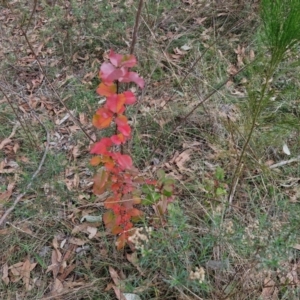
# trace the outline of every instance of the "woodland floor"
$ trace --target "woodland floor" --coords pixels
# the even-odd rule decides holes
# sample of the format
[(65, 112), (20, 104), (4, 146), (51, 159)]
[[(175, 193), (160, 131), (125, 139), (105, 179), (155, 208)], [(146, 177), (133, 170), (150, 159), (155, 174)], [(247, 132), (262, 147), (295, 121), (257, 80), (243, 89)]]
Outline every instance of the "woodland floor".
[[(300, 164), (299, 67), (292, 69), (287, 77), (278, 77), (274, 88), (281, 99), (270, 108), (269, 115), (260, 123), (250, 144), (233, 198), (228, 202), (233, 173), (245, 138), (243, 134), (247, 119), (247, 83), (255, 74), (240, 70), (255, 59), (257, 43), (255, 36), (259, 23), (257, 1), (171, 0), (145, 1), (135, 51), (139, 63), (136, 70), (146, 81), (145, 90), (135, 90), (139, 100), (129, 112), (134, 133), (128, 149), (140, 171), (153, 179), (157, 170), (162, 169), (176, 180), (176, 200), (170, 207), (167, 226), (154, 231), (144, 254), (116, 250), (113, 237), (106, 232), (102, 222), (85, 222), (85, 216), (99, 216), (104, 212), (103, 199), (92, 194), (93, 169), (89, 164), (91, 139), (98, 140), (102, 133), (92, 126), (91, 119), (101, 100), (96, 93), (99, 68), (111, 48), (120, 53), (127, 53), (130, 45), (138, 1), (132, 0), (36, 0), (6, 0), (0, 6), (0, 218), (20, 195), (24, 195), (0, 228), (0, 299), (125, 299), (117, 292), (130, 293), (143, 299), (300, 299), (300, 187)], [(189, 277), (197, 267), (205, 269), (205, 280), (201, 283)], [(37, 178), (30, 179), (38, 169)], [(271, 168), (280, 161), (282, 166)]]

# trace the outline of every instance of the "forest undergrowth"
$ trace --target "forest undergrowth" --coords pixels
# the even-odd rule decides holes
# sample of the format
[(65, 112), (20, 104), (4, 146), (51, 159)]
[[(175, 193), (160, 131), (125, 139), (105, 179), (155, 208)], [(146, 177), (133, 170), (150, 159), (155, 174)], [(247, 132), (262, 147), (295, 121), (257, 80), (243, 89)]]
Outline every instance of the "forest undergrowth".
[[(299, 0), (261, 1), (165, 0), (155, 1), (121, 0), (67, 0), (13, 0), (0, 3), (0, 278), (0, 299), (222, 299), (289, 299), (300, 299), (300, 205), (300, 75), (299, 56), (300, 22), (297, 13), (300, 9)], [(107, 212), (115, 198), (128, 201), (134, 206), (117, 208), (126, 210), (131, 221), (125, 225), (114, 218), (119, 215)], [(118, 153), (92, 160), (90, 152), (95, 142), (103, 139)], [(95, 193), (97, 165), (109, 164), (113, 161), (120, 175), (110, 178), (103, 170), (98, 173), (107, 180)], [(128, 73), (115, 76), (99, 74), (100, 66), (133, 68), (135, 85), (129, 83)], [(128, 177), (140, 188), (129, 200), (122, 195)], [(133, 166), (135, 171), (129, 175), (124, 170)], [(113, 135), (114, 144), (104, 139)], [(123, 183), (112, 186), (114, 179)], [(118, 192), (110, 199), (114, 187)], [(110, 82), (119, 79), (120, 86)], [(162, 206), (161, 199), (169, 199)], [(134, 227), (134, 234), (126, 235)]]

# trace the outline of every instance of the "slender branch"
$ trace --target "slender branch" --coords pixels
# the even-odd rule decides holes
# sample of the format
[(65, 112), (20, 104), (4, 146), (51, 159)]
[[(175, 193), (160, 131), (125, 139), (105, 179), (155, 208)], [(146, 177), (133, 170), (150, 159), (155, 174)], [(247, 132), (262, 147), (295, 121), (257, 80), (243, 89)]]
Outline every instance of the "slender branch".
[(29, 27), (35, 11), (37, 6), (37, 0), (34, 0), (34, 3), (32, 11), (27, 24), (25, 31), (26, 34), (27, 32)]
[[(33, 48), (29, 40), (27, 35), (27, 31), (29, 27), (31, 21), (37, 4), (37, 0), (34, 0), (34, 5), (27, 25), (25, 30), (22, 28), (23, 24), (21, 24), (20, 28), (25, 39), (28, 45), (38, 64), (40, 69), (43, 74), (45, 79), (58, 99), (74, 122), (82, 131), (86, 136), (87, 138), (93, 142), (95, 142), (93, 138), (86, 132), (80, 123), (73, 115), (62, 100), (55, 88), (54, 88), (47, 75), (42, 65)], [(13, 11), (11, 6), (8, 4), (9, 10)]]
[[(27, 122), (24, 122), (26, 125), (24, 126), (23, 122), (21, 120), (20, 116), (18, 115), (17, 111), (13, 105), (12, 104), (9, 98), (1, 86), (0, 85), (0, 89), (7, 101), (7, 102), (13, 111), (21, 126), (28, 139), (28, 140), (33, 148), (39, 148), (38, 146), (32, 137), (30, 137), (31, 133), (26, 123)], [(25, 126), (26, 126), (28, 128), (26, 129)], [(30, 132), (30, 136), (29, 134), (28, 132)]]
[(142, 10), (143, 4), (143, 0), (140, 0), (136, 16), (134, 28), (132, 39), (131, 45), (130, 48), (130, 54), (133, 54), (135, 45), (137, 40), (138, 27), (139, 27), (140, 22), (140, 18)]
[[(247, 67), (250, 65), (246, 65), (235, 73), (234, 75), (229, 77), (220, 84), (214, 89), (197, 104), (196, 104), (194, 108), (179, 120), (175, 125), (173, 129), (170, 133), (170, 135), (176, 131), (180, 125), (186, 121), (191, 114), (205, 102), (208, 100), (217, 92), (230, 80), (241, 72)], [(151, 153), (148, 159), (148, 163), (152, 158), (154, 154), (158, 148), (158, 145), (156, 145), (154, 149)], [(162, 132), (158, 138), (158, 140), (160, 140), (163, 134)]]
[(36, 60), (43, 74), (45, 79), (49, 85), (59, 101), (63, 106), (66, 110), (67, 112), (74, 122), (82, 131), (86, 136), (87, 138), (93, 142), (95, 142), (94, 140), (86, 131), (82, 126), (80, 123), (70, 111), (63, 101), (54, 87), (48, 78), (45, 71), (36, 54), (35, 53), (33, 48), (27, 36), (26, 32), (21, 28), (22, 33), (24, 36), (28, 45)]
[(260, 96), (257, 102), (256, 103), (258, 104), (256, 109), (254, 113), (250, 129), (248, 136), (244, 144), (236, 167), (233, 175), (229, 193), (228, 198), (228, 202), (232, 203), (233, 198), (240, 173), (241, 173), (243, 164), (242, 164), (246, 150), (249, 144), (255, 129), (257, 120), (261, 112), (261, 110), (263, 99), (265, 95), (266, 90), (269, 84), (269, 79), (270, 79), (273, 72), (272, 67), (269, 71), (269, 73), (266, 77), (266, 81), (262, 88)]
[(43, 127), (46, 132), (47, 138), (47, 140), (45, 148), (44, 153), (37, 169), (30, 179), (30, 181), (26, 187), (25, 192), (21, 193), (23, 194), (18, 195), (13, 204), (3, 215), (0, 220), (0, 226), (2, 225), (7, 218), (9, 214), (13, 211), (16, 206), (20, 201), (26, 194), (31, 187), (34, 180), (41, 170), (42, 167), (45, 161), (47, 153), (48, 153), (50, 142), (50, 135), (48, 131), (45, 126), (35, 114), (34, 115), (35, 117)]
[(283, 166), (287, 164), (289, 164), (295, 162), (300, 161), (300, 155), (295, 158), (293, 158), (289, 160), (282, 161), (280, 162), (269, 166), (270, 169), (272, 169)]

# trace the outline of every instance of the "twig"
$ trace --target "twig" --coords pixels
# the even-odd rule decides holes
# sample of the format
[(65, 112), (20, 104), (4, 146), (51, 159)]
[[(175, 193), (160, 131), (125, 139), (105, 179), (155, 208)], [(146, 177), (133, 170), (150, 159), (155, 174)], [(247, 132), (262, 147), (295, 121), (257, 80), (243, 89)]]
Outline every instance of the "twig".
[(290, 160), (281, 161), (281, 162), (274, 164), (268, 167), (271, 169), (272, 169), (283, 166), (287, 164), (294, 163), (292, 162), (300, 161), (300, 154), (298, 157), (290, 159)]
[[(182, 124), (189, 118), (191, 114), (205, 102), (208, 100), (224, 86), (225, 86), (227, 82), (233, 78), (241, 72), (247, 67), (250, 65), (245, 65), (245, 66), (238, 70), (235, 74), (230, 76), (222, 82), (207, 95), (200, 101), (184, 116), (180, 118), (178, 122), (175, 123), (171, 132), (170, 131), (170, 135), (174, 133), (179, 127)], [(148, 161), (151, 161), (152, 158), (158, 148), (157, 144), (154, 149), (152, 151), (148, 159)], [(162, 138), (163, 133), (162, 133), (158, 136), (158, 140)]]
[(134, 28), (132, 39), (131, 45), (130, 48), (130, 54), (133, 54), (135, 45), (137, 40), (137, 35), (138, 29), (140, 22), (140, 18), (142, 10), (143, 4), (143, 0), (140, 0), (139, 3), (138, 10), (136, 16)]
[[(32, 12), (29, 20), (25, 30), (22, 28), (23, 24), (21, 24), (20, 29), (33, 55), (36, 60), (39, 67), (45, 79), (61, 104), (66, 110), (69, 115), (72, 119), (75, 124), (79, 127), (86, 136), (87, 138), (93, 142), (95, 142), (93, 138), (87, 133), (80, 123), (70, 111), (63, 101), (58, 93), (50, 81), (43, 67), (32, 46), (28, 38), (27, 33), (28, 28), (33, 16), (37, 4), (37, 0), (34, 0), (34, 4)], [(13, 11), (10, 5), (8, 4), (9, 10)]]
[[(21, 126), (29, 141), (33, 147), (38, 149), (38, 146), (34, 140), (33, 137), (30, 137), (31, 133), (30, 129), (29, 128), (26, 123), (25, 121), (23, 125), (23, 122), (22, 122), (20, 117), (17, 112), (17, 111), (10, 100), (8, 96), (2, 87), (0, 85), (0, 89), (4, 96), (7, 102), (11, 108)], [(27, 129), (27, 131), (25, 127), (26, 125)], [(25, 126), (24, 125), (25, 124)]]
[(8, 216), (14, 209), (30, 188), (32, 185), (33, 181), (35, 178), (39, 173), (40, 172), (46, 158), (47, 153), (48, 153), (50, 141), (50, 135), (48, 131), (45, 126), (36, 115), (34, 115), (35, 117), (43, 127), (46, 132), (47, 137), (47, 141), (44, 152), (43, 156), (36, 171), (35, 172), (32, 176), (30, 180), (30, 181), (26, 187), (25, 191), (16, 198), (13, 204), (4, 214), (1, 218), (0, 221), (0, 228)]
[(37, 6), (37, 0), (32, 1), (34, 2), (33, 8), (27, 24), (25, 31), (26, 34), (28, 30), (32, 19)]
[[(184, 285), (181, 285), (181, 286), (194, 296), (196, 299), (203, 300), (203, 298), (201, 298), (197, 295)], [(175, 286), (176, 289), (180, 292), (182, 292), (179, 288)], [(171, 275), (170, 277), (173, 281), (175, 278), (174, 279)]]
[(59, 101), (63, 106), (66, 110), (67, 112), (74, 122), (82, 131), (86, 136), (87, 138), (93, 142), (95, 142), (93, 138), (87, 133), (85, 129), (84, 130), (82, 126), (80, 123), (70, 111), (61, 98), (58, 93), (53, 86), (45, 72), (43, 67), (34, 51), (34, 50), (27, 36), (26, 32), (21, 28), (22, 33), (24, 36), (27, 43), (37, 62), (47, 82), (56, 96)]

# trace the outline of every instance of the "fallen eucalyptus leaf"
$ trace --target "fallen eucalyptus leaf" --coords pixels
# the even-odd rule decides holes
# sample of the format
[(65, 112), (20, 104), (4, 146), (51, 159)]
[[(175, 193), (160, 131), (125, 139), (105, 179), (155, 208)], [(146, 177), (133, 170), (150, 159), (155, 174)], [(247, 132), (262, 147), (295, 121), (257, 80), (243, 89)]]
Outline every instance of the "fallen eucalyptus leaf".
[(123, 293), (124, 297), (125, 295), (126, 300), (141, 300), (141, 299), (138, 295), (130, 293)]
[(85, 215), (87, 216), (83, 216), (80, 221), (81, 223), (85, 222), (89, 222), (93, 223), (100, 222), (102, 221), (102, 217), (101, 215), (97, 216), (93, 216)]

